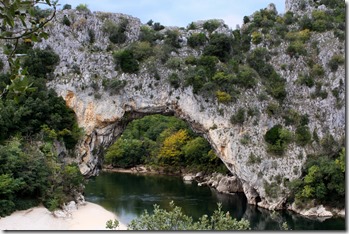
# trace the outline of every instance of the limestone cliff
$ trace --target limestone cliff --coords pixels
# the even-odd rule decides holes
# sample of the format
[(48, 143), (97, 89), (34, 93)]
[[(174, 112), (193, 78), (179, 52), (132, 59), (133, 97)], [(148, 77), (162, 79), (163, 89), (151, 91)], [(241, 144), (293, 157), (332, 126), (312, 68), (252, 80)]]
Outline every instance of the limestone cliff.
[[(206, 138), (229, 169), (241, 182), (249, 203), (256, 204), (271, 209), (280, 209), (287, 196), (287, 190), (281, 182), (274, 197), (267, 196), (265, 184), (272, 184), (278, 178), (285, 180), (292, 180), (300, 176), (302, 166), (306, 159), (306, 155), (316, 153), (319, 146), (314, 142), (305, 146), (291, 143), (282, 157), (274, 157), (268, 153), (264, 135), (272, 126), (286, 122), (280, 115), (270, 115), (266, 110), (272, 99), (269, 95), (267, 99), (262, 98), (265, 87), (259, 82), (254, 88), (243, 90), (237, 101), (229, 104), (219, 103), (216, 98), (210, 99), (198, 94), (194, 94), (192, 86), (173, 87), (167, 78), (174, 72), (180, 74), (182, 68), (171, 69), (160, 63), (148, 60), (141, 63), (139, 72), (133, 75), (116, 70), (112, 51), (125, 47), (131, 43), (138, 40), (142, 24), (139, 19), (127, 15), (97, 12), (93, 13), (65, 10), (57, 13), (56, 19), (48, 26), (50, 37), (34, 46), (45, 49), (49, 45), (60, 57), (60, 62), (55, 71), (55, 79), (48, 84), (66, 100), (67, 105), (75, 111), (79, 124), (85, 131), (85, 136), (76, 149), (82, 174), (93, 175), (97, 174), (103, 161), (100, 156), (102, 151), (112, 144), (121, 133), (128, 121), (148, 114), (161, 113), (173, 114), (187, 121), (194, 130)], [(331, 30), (319, 33), (312, 33), (310, 40), (317, 43), (318, 54), (314, 55), (317, 61), (324, 69), (322, 90), (329, 94), (324, 98), (311, 96), (316, 90), (315, 86), (310, 87), (297, 84), (300, 73), (309, 71), (306, 56), (291, 57), (286, 52), (290, 42), (282, 40), (278, 46), (272, 47), (267, 43), (256, 45), (251, 43), (251, 50), (261, 46), (269, 49), (272, 55), (270, 62), (274, 68), (286, 81), (285, 87), (287, 94), (283, 105), (301, 114), (308, 116), (310, 133), (316, 132), (320, 139), (330, 133), (337, 142), (343, 140), (345, 135), (344, 76), (344, 66), (340, 65), (336, 71), (328, 69), (328, 63), (334, 54), (344, 54), (344, 43), (339, 40)], [(203, 52), (187, 46), (188, 38), (195, 33), (202, 32), (209, 37), (210, 32), (203, 28), (204, 22), (195, 22), (196, 27), (192, 29), (168, 27), (158, 32), (164, 34), (167, 29), (179, 31), (179, 49), (170, 53), (169, 57), (183, 59), (191, 55), (198, 58)], [(113, 45), (102, 28), (106, 21), (118, 23), (127, 18), (128, 24), (125, 32), (126, 40), (122, 45)], [(243, 124), (232, 124), (230, 118), (241, 108), (253, 108), (260, 115), (247, 117)], [(115, 93), (103, 90), (103, 81), (116, 79), (127, 83)], [(300, 1), (286, 0), (286, 9), (303, 14), (299, 9)], [(232, 36), (234, 32), (220, 21), (220, 25), (214, 32)], [(259, 159), (258, 163), (251, 163), (248, 158), (252, 154)], [(72, 22), (69, 26), (62, 23), (65, 16)], [(288, 125), (289, 130), (294, 132), (296, 128)], [(307, 50), (311, 48), (312, 43), (307, 43)], [(157, 40), (156, 44), (163, 44), (163, 40)], [(338, 90), (336, 97), (331, 90)], [(248, 143), (242, 141), (247, 135)], [(157, 74), (153, 74), (154, 66)], [(243, 25), (241, 31), (247, 26)]]

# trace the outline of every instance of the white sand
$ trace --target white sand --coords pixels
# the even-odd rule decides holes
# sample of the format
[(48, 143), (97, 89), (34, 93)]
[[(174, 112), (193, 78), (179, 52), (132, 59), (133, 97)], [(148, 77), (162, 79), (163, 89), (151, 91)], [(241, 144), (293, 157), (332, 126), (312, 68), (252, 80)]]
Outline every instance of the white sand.
[[(37, 207), (22, 211), (17, 211), (6, 217), (0, 219), (0, 229), (3, 230), (106, 230), (105, 226), (107, 221), (111, 219), (113, 220), (118, 218), (113, 213), (108, 211), (102, 207), (94, 203), (86, 202), (86, 205), (77, 207), (78, 209), (72, 212), (72, 216), (68, 218), (57, 218), (52, 215), (50, 211), (43, 207)], [(119, 223), (118, 230), (126, 230), (127, 228), (125, 224)]]

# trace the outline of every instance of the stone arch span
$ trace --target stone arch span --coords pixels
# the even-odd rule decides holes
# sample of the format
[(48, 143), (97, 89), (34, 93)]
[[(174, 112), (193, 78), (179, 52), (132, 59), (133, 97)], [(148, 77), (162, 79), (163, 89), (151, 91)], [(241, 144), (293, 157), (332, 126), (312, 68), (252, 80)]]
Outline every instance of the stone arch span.
[[(173, 90), (169, 85), (158, 90), (150, 89), (143, 90), (143, 93), (135, 92), (128, 85), (116, 95), (111, 96), (105, 92), (100, 99), (96, 99), (92, 96), (72, 89), (68, 90), (55, 87), (58, 92), (66, 101), (67, 105), (75, 111), (79, 124), (85, 131), (85, 135), (76, 148), (81, 172), (85, 175), (96, 175), (100, 169), (101, 161), (100, 154), (103, 149), (111, 145), (122, 132), (129, 121), (146, 115), (155, 114), (173, 115), (186, 121), (194, 131), (205, 137), (233, 175), (237, 176), (241, 182), (249, 204), (256, 204), (261, 199), (258, 205), (267, 208), (274, 209), (282, 206), (285, 198), (281, 196), (273, 200), (268, 200), (265, 194), (263, 182), (269, 175), (275, 175), (278, 168), (271, 169), (272, 161), (267, 157), (263, 140), (264, 133), (268, 128), (268, 118), (262, 114), (258, 125), (252, 123), (252, 119), (241, 125), (235, 125), (230, 122), (230, 116), (235, 113), (242, 104), (230, 105), (225, 105), (206, 100), (204, 97), (193, 95), (191, 88)], [(293, 168), (288, 165), (296, 161), (277, 159), (276, 163), (284, 169), (282, 173), (286, 176), (294, 173), (287, 172)], [(248, 157), (252, 152), (262, 159), (260, 164), (248, 164)], [(247, 133), (250, 137), (249, 144), (242, 144), (241, 139)]]

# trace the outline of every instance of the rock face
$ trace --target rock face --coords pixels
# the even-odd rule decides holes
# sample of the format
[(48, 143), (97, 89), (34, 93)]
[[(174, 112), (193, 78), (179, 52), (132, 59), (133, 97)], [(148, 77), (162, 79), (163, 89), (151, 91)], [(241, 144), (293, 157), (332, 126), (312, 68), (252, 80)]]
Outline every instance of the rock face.
[[(271, 209), (279, 209), (285, 199), (285, 188), (283, 184), (278, 184), (279, 190), (273, 197), (268, 196), (265, 189), (265, 184), (275, 182), (276, 176), (290, 181), (299, 177), (307, 154), (316, 153), (317, 145), (300, 146), (293, 143), (289, 145), (283, 157), (271, 157), (267, 151), (264, 135), (273, 125), (285, 122), (281, 117), (269, 116), (265, 110), (269, 102), (258, 98), (263, 91), (260, 85), (253, 89), (247, 89), (237, 102), (229, 106), (193, 93), (192, 87), (174, 89), (167, 80), (172, 71), (164, 66), (156, 65), (158, 77), (151, 72), (147, 63), (142, 64), (138, 74), (128, 74), (116, 71), (108, 37), (101, 29), (106, 20), (117, 22), (125, 18), (129, 21), (126, 44), (137, 40), (142, 25), (139, 19), (127, 15), (96, 12), (92, 13), (84, 13), (71, 10), (58, 11), (56, 21), (49, 26), (50, 37), (34, 46), (41, 48), (51, 47), (60, 57), (60, 62), (55, 71), (55, 78), (49, 85), (66, 100), (67, 105), (75, 111), (79, 125), (85, 130), (85, 137), (79, 144), (76, 150), (81, 171), (84, 175), (97, 175), (102, 163), (101, 152), (113, 143), (122, 132), (128, 122), (136, 118), (155, 113), (172, 114), (188, 122), (192, 129), (204, 136), (227, 167), (241, 184), (249, 203), (254, 204), (260, 201), (261, 206)], [(292, 58), (286, 54), (287, 42), (282, 42), (273, 52), (271, 63), (277, 72), (287, 80), (286, 89), (287, 93), (286, 102), (288, 106), (303, 115), (308, 114), (310, 132), (316, 131), (320, 139), (327, 133), (332, 134), (337, 142), (345, 136), (345, 106), (338, 107), (337, 100), (330, 91), (341, 86), (340, 80), (344, 81), (344, 66), (340, 66), (336, 72), (325, 69), (325, 76), (329, 78), (323, 87), (328, 93), (328, 98), (310, 98), (310, 93), (316, 89), (295, 85), (299, 72), (308, 69), (304, 58)], [(318, 42), (319, 54), (319, 63), (325, 68), (334, 54), (344, 54), (344, 45), (330, 32), (313, 34), (311, 40)], [(174, 58), (183, 58), (189, 55), (198, 56), (198, 52), (188, 47), (186, 41), (191, 34), (200, 31), (209, 33), (200, 27), (190, 30), (176, 28), (181, 36), (181, 47), (170, 55)], [(232, 124), (229, 119), (240, 108), (248, 108), (253, 107), (260, 113), (260, 117), (251, 116), (247, 118), (243, 125)], [(126, 85), (114, 94), (101, 90), (103, 80), (115, 79), (126, 81)], [(286, 0), (286, 10), (299, 10), (298, 1)], [(222, 24), (216, 31), (230, 35), (233, 32)], [(248, 163), (251, 153), (261, 159), (259, 163)], [(65, 15), (72, 21), (71, 27), (61, 24)], [(244, 144), (241, 140), (245, 135), (249, 135), (249, 144)], [(94, 33), (94, 43), (88, 36), (91, 29)], [(285, 63), (293, 69), (285, 70), (281, 68)], [(344, 102), (344, 91), (338, 97)], [(290, 126), (288, 130), (295, 131), (295, 127)], [(219, 186), (230, 186), (225, 182)], [(93, 89), (95, 83), (100, 89)], [(269, 9), (276, 10), (271, 5)]]

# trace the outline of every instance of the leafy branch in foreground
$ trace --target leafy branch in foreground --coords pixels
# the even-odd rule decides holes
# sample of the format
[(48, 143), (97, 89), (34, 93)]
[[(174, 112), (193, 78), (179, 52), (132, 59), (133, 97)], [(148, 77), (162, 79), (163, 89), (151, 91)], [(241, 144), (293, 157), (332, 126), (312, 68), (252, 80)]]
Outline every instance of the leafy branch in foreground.
[[(15, 56), (20, 40), (26, 40), (32, 42), (36, 42), (43, 38), (47, 39), (48, 35), (44, 30), (45, 26), (55, 18), (57, 1), (51, 0), (35, 0), (31, 1), (17, 0), (5, 0), (0, 2), (0, 20), (2, 24), (0, 28), (0, 40), (5, 40), (8, 42), (12, 42), (11, 49), (7, 52), (8, 61), (11, 71), (11, 75), (10, 80), (11, 82), (0, 95), (0, 100), (8, 92), (12, 92), (17, 99), (20, 94), (34, 91), (32, 84), (28, 83), (26, 70), (21, 68), (19, 56)], [(42, 4), (49, 6), (51, 10), (42, 11), (37, 5)]]
[[(170, 209), (169, 211), (162, 209), (160, 209), (159, 205), (154, 204), (154, 209), (153, 214), (149, 214), (146, 210), (144, 212), (139, 218), (132, 220), (128, 227), (129, 230), (197, 230), (249, 230), (250, 226), (249, 221), (242, 219), (240, 222), (230, 216), (229, 212), (224, 213), (222, 210), (222, 205), (218, 203), (218, 209), (214, 211), (213, 215), (209, 218), (207, 215), (203, 215), (197, 222), (194, 222), (192, 217), (183, 214), (181, 207), (175, 206), (174, 201), (170, 201)], [(109, 227), (112, 222), (110, 219), (107, 223), (107, 228), (112, 229), (113, 226)]]

